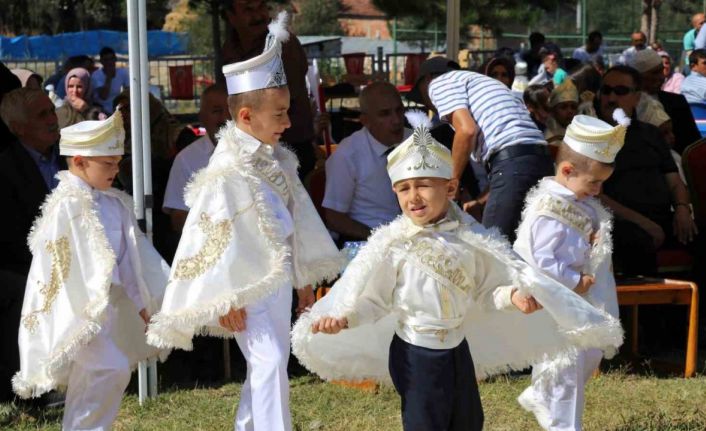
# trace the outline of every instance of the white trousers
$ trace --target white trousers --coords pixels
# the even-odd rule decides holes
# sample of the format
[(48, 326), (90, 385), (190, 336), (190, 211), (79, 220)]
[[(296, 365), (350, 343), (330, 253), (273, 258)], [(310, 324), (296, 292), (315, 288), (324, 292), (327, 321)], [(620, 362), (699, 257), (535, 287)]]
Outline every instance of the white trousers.
[(236, 340), (246, 360), (247, 366), (247, 376), (242, 388), (240, 401), (234, 424), (235, 431), (291, 431), (291, 417), (289, 407), (289, 386), (287, 368), (290, 351), (290, 340), (292, 289), (289, 285), (281, 288), (273, 294), (246, 308), (246, 330), (236, 334)]
[(579, 353), (574, 363), (559, 370), (555, 378), (547, 381), (545, 375), (542, 380), (539, 376), (546, 372), (552, 362), (545, 362), (534, 365), (532, 373), (532, 384), (520, 396), (518, 400), (525, 409), (534, 413), (540, 426), (544, 429), (550, 431), (580, 431), (582, 427), (582, 420), (585, 398), (585, 385), (594, 371), (600, 364), (602, 357), (602, 351), (595, 349), (588, 349)]
[(130, 381), (131, 373), (128, 359), (116, 345), (111, 336), (111, 332), (115, 311), (110, 304), (107, 311), (108, 317), (102, 329), (76, 356), (70, 370), (62, 427), (63, 431), (106, 431), (111, 429), (119, 409), (123, 394)]

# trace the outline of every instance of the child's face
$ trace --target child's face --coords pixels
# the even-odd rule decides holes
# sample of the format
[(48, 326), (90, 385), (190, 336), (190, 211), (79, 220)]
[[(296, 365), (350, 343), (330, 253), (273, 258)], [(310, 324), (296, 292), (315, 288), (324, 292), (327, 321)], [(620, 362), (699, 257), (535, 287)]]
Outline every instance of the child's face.
[(97, 156), (93, 157), (81, 156), (74, 156), (73, 161), (70, 168), (71, 172), (75, 174), (81, 178), (92, 187), (99, 190), (107, 190), (112, 186), (113, 182), (119, 171), (119, 163), (123, 156), (115, 155), (117, 156)]
[(394, 184), (393, 189), (397, 196), (401, 208), (404, 214), (408, 217), (417, 225), (421, 226), (436, 222), (440, 220), (445, 216), (449, 206), (449, 200), (455, 197), (457, 181), (438, 178), (413, 178), (400, 181)]
[(576, 115), (578, 107), (577, 103), (572, 101), (568, 101), (559, 103), (552, 108), (552, 113), (555, 119), (562, 127), (566, 127), (570, 124), (572, 120)]
[(280, 141), (284, 131), (292, 125), (288, 116), (288, 111), (290, 104), (290, 94), (288, 88), (286, 87), (270, 88), (265, 91), (257, 107), (242, 107), (238, 113), (237, 120), (239, 124), (244, 124), (250, 134), (265, 144), (274, 145)]
[(560, 173), (557, 178), (562, 184), (573, 192), (579, 200), (598, 195), (601, 191), (602, 185), (610, 176), (615, 168), (598, 162), (591, 161), (587, 170), (578, 170), (572, 163), (566, 162), (561, 162), (558, 168)]

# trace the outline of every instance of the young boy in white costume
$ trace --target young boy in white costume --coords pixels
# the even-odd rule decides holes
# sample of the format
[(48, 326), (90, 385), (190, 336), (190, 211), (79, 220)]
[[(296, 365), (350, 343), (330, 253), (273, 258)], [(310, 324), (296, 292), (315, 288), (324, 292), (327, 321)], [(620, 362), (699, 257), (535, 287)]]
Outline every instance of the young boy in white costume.
[(120, 110), (104, 121), (85, 121), (61, 130), (60, 155), (67, 156), (69, 169), (58, 174), (59, 184), (46, 201), (28, 239), (33, 258), (24, 300), (19, 338), (22, 367), (13, 380), (14, 389), (22, 397), (38, 396), (52, 389), (68, 386), (62, 428), (66, 430), (110, 430), (118, 412), (123, 393), (130, 380), (131, 370), (139, 361), (160, 353), (146, 344), (145, 330), (151, 314), (159, 309), (169, 269), (138, 227), (130, 196), (111, 187), (124, 151), (124, 132)]
[[(473, 220), (452, 202), (457, 184), (451, 177), (451, 153), (431, 137), (425, 113), (407, 116), (415, 127), (414, 134), (388, 156), (388, 171), (403, 212), (402, 216), (374, 233), (329, 293), (296, 323), (293, 333), (293, 349), (302, 363), (326, 379), (354, 379), (371, 378), (385, 382), (391, 379), (401, 397), (404, 430), (481, 430), (483, 425), (483, 414), (476, 383), (476, 374), (480, 377), (510, 369), (520, 369), (546, 352), (563, 352), (575, 345), (608, 346), (621, 344), (619, 323), (549, 278), (541, 275), (513, 256), (508, 243)], [(535, 311), (541, 301), (545, 309), (529, 315), (512, 311), (514, 306), (526, 313)]]
[(336, 248), (297, 176), (297, 159), (291, 151), (278, 144), (281, 134), (290, 124), (287, 113), (290, 98), (280, 56), (282, 43), (287, 40), (286, 15), (282, 12), (271, 26), (263, 54), (247, 61), (223, 67), (229, 94), (229, 108), (233, 119), (220, 132), (217, 146), (206, 168), (198, 172), (186, 189), (185, 197), (190, 209), (176, 254), (162, 309), (153, 319), (148, 332), (148, 340), (156, 346), (192, 349), (192, 337), (197, 333), (226, 337), (235, 337), (247, 363), (247, 377), (242, 389), (235, 425), (236, 430), (274, 431), (291, 429), (287, 370), (292, 292), (292, 284), (297, 288), (299, 312), (314, 302), (311, 284), (338, 275), (342, 261)]
[[(594, 306), (618, 317), (617, 297), (611, 262), (612, 244), (611, 240), (612, 216), (595, 197), (600, 193), (602, 184), (612, 175), (615, 156), (623, 145), (625, 134), (630, 121), (619, 108), (614, 115), (619, 126), (614, 127), (596, 118), (578, 114), (569, 125), (557, 155), (556, 176), (545, 178), (529, 193), (514, 248), (529, 264), (550, 276), (583, 297)], [(599, 364), (604, 352), (598, 349), (585, 349), (533, 365), (532, 384), (517, 398), (521, 405), (536, 416), (538, 422), (545, 430), (560, 431), (581, 431), (585, 384)]]

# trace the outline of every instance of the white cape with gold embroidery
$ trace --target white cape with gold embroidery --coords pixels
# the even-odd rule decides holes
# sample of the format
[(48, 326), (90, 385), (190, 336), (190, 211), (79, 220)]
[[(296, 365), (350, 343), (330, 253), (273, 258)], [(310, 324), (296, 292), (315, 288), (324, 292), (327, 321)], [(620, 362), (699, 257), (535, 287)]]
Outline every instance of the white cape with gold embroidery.
[[(448, 217), (461, 221), (455, 233), (477, 253), (485, 253), (496, 262), (492, 270), (506, 274), (506, 280), (501, 285), (515, 285), (521, 292), (533, 295), (545, 308), (528, 316), (515, 309), (499, 311), (491, 304), (477, 303), (471, 298), (492, 297), (480, 291), (469, 295), (469, 307), (463, 325), (475, 366), (476, 374), (479, 378), (506, 371), (523, 369), (542, 359), (579, 348), (613, 348), (622, 344), (622, 331), (619, 321), (603, 311), (595, 308), (579, 296), (552, 279), (534, 270), (513, 253), (508, 242), (493, 231), (489, 231), (453, 204)], [(366, 324), (342, 331), (335, 335), (311, 334), (311, 323), (323, 316), (343, 317), (355, 310), (357, 299), (364, 294), (368, 278), (378, 270), (388, 252), (410, 238), (410, 231), (415, 228), (407, 218), (401, 216), (390, 224), (376, 230), (328, 294), (299, 319), (292, 332), (292, 351), (306, 367), (325, 379), (372, 379), (389, 383), (388, 360), (389, 347), (398, 319), (392, 313), (372, 324)]]
[[(68, 172), (64, 171), (56, 175), (61, 181), (43, 205), (40, 217), (36, 220), (28, 240), (33, 259), (27, 282), (19, 331), (20, 371), (13, 377), (13, 386), (16, 393), (24, 398), (38, 396), (48, 391), (66, 385), (71, 362), (82, 346), (86, 345), (101, 329), (109, 301), (117, 310), (113, 337), (117, 345), (133, 364), (161, 352), (146, 344), (144, 325), (134, 305), (121, 288), (111, 289), (112, 274), (116, 258), (109, 244), (89, 190), (84, 189), (67, 180)], [(157, 311), (166, 285), (169, 268), (149, 242), (138, 226), (134, 216), (131, 198), (121, 191), (111, 189), (105, 193), (118, 198), (124, 205), (126, 216), (123, 223), (126, 234), (127, 255), (134, 270), (143, 301), (149, 314)]]
[[(266, 297), (286, 284), (299, 288), (337, 276), (341, 268), (342, 258), (297, 176), (297, 160), (293, 152), (277, 144), (271, 157), (251, 149), (260, 146), (259, 141), (238, 129), (232, 121), (219, 132), (219, 141), (207, 167), (198, 172), (187, 187), (185, 197), (190, 209), (177, 251), (161, 311), (153, 318), (148, 331), (148, 342), (158, 347), (175, 347), (191, 350), (193, 336), (200, 333), (231, 338), (232, 334), (219, 326), (218, 317), (226, 314), (232, 308), (240, 308)], [(274, 183), (283, 188), (290, 197), (294, 226), (293, 239), (290, 244), (264, 189)], [(279, 175), (269, 182), (265, 171)]]

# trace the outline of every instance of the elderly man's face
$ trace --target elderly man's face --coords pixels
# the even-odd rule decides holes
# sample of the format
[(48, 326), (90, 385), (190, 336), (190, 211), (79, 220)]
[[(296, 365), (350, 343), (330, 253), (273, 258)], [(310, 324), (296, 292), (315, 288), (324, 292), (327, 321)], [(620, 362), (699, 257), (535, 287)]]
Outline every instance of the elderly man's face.
[(697, 32), (698, 32), (706, 20), (706, 16), (702, 13), (698, 13), (700, 14), (695, 14), (692, 18), (692, 25)]
[(646, 46), (646, 40), (645, 35), (639, 32), (637, 33), (633, 33), (631, 36), (631, 45), (637, 49), (640, 50), (640, 49), (644, 49)]
[(361, 122), (365, 126), (375, 139), (387, 146), (399, 144), (402, 140), (404, 135), (404, 108), (399, 94), (395, 94), (387, 91), (372, 95), (368, 105), (371, 107), (361, 114)]
[(600, 118), (609, 123), (614, 124), (613, 113), (616, 108), (622, 108), (628, 117), (632, 116), (639, 100), (639, 93), (631, 76), (621, 72), (612, 72), (604, 76), (603, 83), (600, 92)]
[(199, 119), (203, 124), (210, 138), (215, 145), (216, 141), (215, 136), (219, 129), (225, 125), (226, 121), (231, 119), (227, 101), (228, 96), (226, 91), (212, 91), (203, 98), (199, 113)]
[(656, 94), (660, 90), (662, 85), (663, 85), (665, 76), (664, 71), (664, 65), (660, 64), (642, 74), (642, 91), (643, 91), (649, 94)]
[(24, 144), (25, 144), (42, 152), (58, 141), (60, 136), (55, 108), (49, 97), (45, 95), (41, 95), (29, 103), (25, 106), (26, 120), (15, 125), (13, 130)]
[(232, 8), (226, 11), (226, 15), (229, 23), (241, 36), (247, 34), (256, 35), (258, 36), (265, 33), (270, 19), (267, 4), (264, 0), (232, 0)]

